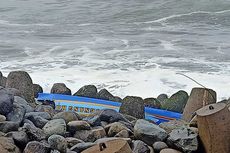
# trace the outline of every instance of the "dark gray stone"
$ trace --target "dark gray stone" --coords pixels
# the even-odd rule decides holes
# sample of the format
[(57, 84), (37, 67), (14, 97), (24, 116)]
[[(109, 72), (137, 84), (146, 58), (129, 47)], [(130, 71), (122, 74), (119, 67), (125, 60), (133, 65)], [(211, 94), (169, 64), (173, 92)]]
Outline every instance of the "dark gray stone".
[(50, 120), (51, 118), (50, 114), (46, 112), (30, 112), (25, 114), (25, 118), (29, 118), (31, 116), (35, 116), (33, 117), (39, 116), (45, 119)]
[(57, 135), (53, 135), (48, 138), (48, 142), (53, 150), (54, 149), (55, 149), (61, 152), (62, 153), (66, 153), (67, 149), (67, 142), (63, 136)]
[(133, 148), (132, 146), (133, 150), (132, 148), (133, 153), (150, 153), (150, 150), (147, 144), (142, 141), (138, 140), (137, 140), (133, 142)]
[(68, 111), (64, 112), (60, 112), (54, 115), (53, 118), (54, 119), (64, 119), (67, 124), (71, 121), (75, 121), (79, 119), (80, 118), (79, 115), (75, 112), (71, 111)]
[(10, 88), (14, 88), (19, 90), (22, 94), (26, 101), (30, 103), (34, 103), (35, 101), (34, 99), (33, 84), (32, 80), (27, 72), (23, 71), (12, 71), (14, 72), (10, 72), (7, 78), (6, 87)]
[(0, 137), (0, 153), (21, 153), (21, 152), (18, 147), (14, 144), (14, 142), (12, 138), (2, 137)]
[(168, 110), (180, 113), (182, 113), (187, 102), (189, 97), (187, 93), (188, 92), (186, 92), (182, 90), (179, 91), (171, 96), (170, 98), (165, 100), (162, 104), (162, 108)]
[(43, 143), (36, 141), (32, 141), (28, 143), (25, 148), (23, 153), (50, 153), (51, 149), (51, 148)]
[(2, 79), (2, 85), (0, 86), (6, 87), (6, 84), (7, 78), (3, 76)]
[(55, 119), (48, 121), (43, 128), (43, 130), (48, 137), (54, 134), (60, 135), (64, 136), (66, 132), (66, 125), (65, 120), (61, 119)]
[(85, 97), (96, 98), (97, 96), (97, 90), (96, 86), (92, 85), (88, 85), (84, 86), (77, 91), (74, 95), (75, 96), (80, 96)]
[(119, 113), (116, 111), (112, 109), (106, 109), (101, 111), (96, 113), (98, 114), (101, 121), (104, 121), (110, 123), (120, 121), (130, 122), (120, 113)]
[(119, 112), (123, 114), (131, 115), (132, 116), (140, 119), (145, 118), (144, 103), (143, 99), (139, 97), (129, 96), (128, 96), (124, 98), (120, 107), (120, 108)]
[(138, 119), (134, 127), (134, 135), (136, 139), (141, 140), (150, 146), (152, 146), (153, 143), (157, 141), (163, 141), (167, 138), (167, 134), (165, 130), (164, 130), (158, 126), (143, 119)]
[(168, 146), (165, 142), (159, 141), (158, 141), (153, 144), (153, 148), (156, 153), (158, 153), (162, 150), (166, 148), (168, 148)]
[(97, 94), (97, 98), (100, 99), (112, 101), (120, 102), (123, 100), (118, 97), (114, 97), (109, 91), (105, 89), (101, 89)]
[(18, 96), (23, 97), (21, 93), (18, 89), (12, 88), (0, 88), (0, 92), (8, 94), (15, 96)]
[(70, 148), (79, 143), (84, 143), (84, 141), (73, 137), (67, 137), (66, 139), (67, 143), (67, 147)]
[(172, 131), (169, 135), (167, 142), (169, 146), (175, 147), (179, 150), (183, 151), (184, 152), (193, 152), (197, 151), (198, 147), (198, 138), (197, 140), (198, 135), (197, 133), (186, 127), (182, 127), (177, 129), (172, 130)]
[(144, 98), (144, 103), (145, 107), (157, 108), (157, 109), (161, 108), (161, 105), (159, 101), (155, 98), (146, 98), (145, 100)]
[(15, 122), (9, 121), (3, 121), (5, 122), (0, 122), (0, 131), (1, 131), (5, 133), (13, 131), (17, 131), (19, 127), (19, 124)]
[(18, 104), (19, 103), (14, 103), (13, 106), (13, 110), (9, 113), (8, 113), (6, 117), (8, 121), (11, 121), (16, 122), (20, 125), (24, 118), (24, 116), (26, 112), (25, 108)]
[(46, 112), (50, 114), (52, 116), (54, 116), (55, 112), (55, 111), (52, 106), (48, 105), (37, 105), (34, 111), (37, 112)]
[(20, 149), (24, 149), (26, 145), (29, 141), (29, 139), (27, 135), (24, 131), (13, 131), (15, 132), (10, 132), (5, 135), (7, 137), (12, 137), (15, 143)]
[(157, 98), (157, 99), (160, 103), (167, 99), (168, 99), (168, 95), (164, 94), (160, 94)]
[(30, 116), (26, 119), (28, 119), (33, 122), (34, 125), (39, 128), (42, 129), (44, 126), (48, 121), (48, 120), (43, 118), (40, 116), (32, 116), (34, 115)]
[(33, 84), (34, 97), (37, 98), (38, 97), (38, 93), (43, 93), (43, 91), (42, 87), (38, 84)]
[(21, 97), (17, 96), (14, 96), (14, 103), (16, 103), (20, 105), (25, 108), (26, 112), (26, 113), (31, 112), (35, 111), (34, 110), (34, 108), (30, 106), (30, 105), (26, 100)]
[(23, 127), (19, 128), (19, 131), (23, 131), (27, 134), (30, 141), (37, 140), (35, 141), (40, 141), (45, 139), (46, 137), (46, 136), (43, 130), (40, 129), (31, 124), (27, 123), (24, 123)]
[(79, 130), (90, 130), (91, 127), (90, 126), (88, 122), (84, 121), (72, 121), (67, 124), (67, 128), (70, 133), (74, 133)]
[(64, 83), (55, 83), (51, 89), (51, 93), (56, 94), (72, 95), (71, 94), (71, 90), (69, 88), (68, 89)]
[(12, 111), (13, 109), (13, 105), (14, 99), (13, 95), (2, 92), (1, 91), (0, 89), (0, 114), (5, 115), (6, 115)]

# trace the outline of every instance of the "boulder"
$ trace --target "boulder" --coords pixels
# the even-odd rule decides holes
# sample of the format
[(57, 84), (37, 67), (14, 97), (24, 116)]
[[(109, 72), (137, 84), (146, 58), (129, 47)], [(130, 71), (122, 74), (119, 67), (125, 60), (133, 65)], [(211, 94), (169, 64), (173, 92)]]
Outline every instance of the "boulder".
[(129, 134), (130, 135), (128, 130), (122, 130), (113, 137), (128, 138), (129, 138)]
[(157, 98), (157, 99), (160, 103), (166, 100), (167, 98), (168, 100), (168, 95), (166, 94), (160, 94)]
[(32, 141), (28, 143), (25, 148), (23, 153), (50, 153), (51, 149), (49, 148), (51, 147), (43, 143), (36, 141)]
[(91, 132), (90, 130), (78, 130), (80, 131), (76, 131), (73, 137), (81, 140), (85, 142), (88, 142), (89, 134), (90, 136)]
[(4, 115), (0, 115), (0, 122), (2, 122), (6, 121), (6, 117)]
[(2, 81), (3, 76), (1, 70), (0, 72), (0, 86), (3, 86)]
[(27, 135), (24, 131), (13, 131), (15, 132), (10, 132), (5, 135), (6, 137), (10, 137), (13, 138), (13, 139), (15, 143), (19, 148), (23, 150), (28, 142), (29, 142), (29, 139)]
[(91, 127), (90, 126), (88, 122), (84, 121), (72, 121), (67, 124), (67, 128), (70, 133), (74, 133), (79, 130), (90, 130)]
[(40, 116), (30, 116), (26, 119), (28, 119), (33, 122), (34, 125), (39, 128), (42, 129), (44, 126), (48, 121), (48, 120), (43, 118)]
[(113, 123), (112, 123), (106, 126), (105, 129), (109, 137), (113, 137), (114, 136), (123, 130), (130, 131), (125, 125), (119, 122), (115, 122)]
[(166, 131), (158, 126), (143, 119), (138, 119), (134, 127), (134, 135), (136, 139), (141, 140), (150, 146), (152, 146), (153, 143), (159, 141), (163, 141), (167, 138), (167, 134)]
[(19, 128), (19, 131), (22, 131), (26, 133), (30, 141), (34, 141), (32, 140), (39, 141), (43, 140), (47, 137), (46, 136), (43, 130), (40, 129), (31, 124), (27, 123), (24, 123), (23, 127)]
[(98, 139), (102, 138), (106, 136), (106, 133), (103, 127), (95, 127), (91, 130), (84, 130), (76, 131), (74, 135), (74, 137), (84, 141), (85, 142), (93, 142), (97, 140)]
[(8, 113), (6, 117), (8, 121), (11, 121), (16, 122), (20, 125), (24, 118), (24, 116), (26, 112), (25, 108), (18, 104), (19, 103), (14, 103), (13, 105), (13, 109), (9, 114)]
[(54, 116), (55, 112), (55, 111), (52, 106), (48, 105), (37, 105), (34, 111), (37, 112), (45, 112), (49, 113), (51, 117)]
[(65, 120), (61, 119), (55, 119), (48, 121), (43, 128), (43, 130), (48, 137), (54, 134), (61, 135), (63, 135), (61, 136), (65, 135), (66, 129), (66, 125)]
[(101, 121), (105, 121), (106, 122), (111, 123), (119, 121), (121, 121), (130, 122), (120, 113), (119, 113), (116, 111), (112, 109), (105, 109), (99, 112), (97, 112)]
[(9, 121), (3, 121), (5, 122), (0, 122), (0, 131), (1, 131), (5, 133), (13, 131), (17, 131), (19, 127), (19, 124), (15, 122)]
[(33, 84), (34, 97), (37, 98), (38, 97), (38, 93), (43, 93), (43, 91), (42, 87), (38, 84)]
[(2, 79), (2, 85), (0, 86), (6, 87), (6, 84), (7, 78), (3, 76)]
[(145, 107), (157, 108), (157, 109), (161, 108), (161, 105), (159, 101), (155, 98), (146, 98), (145, 100), (144, 98), (144, 103)]
[(91, 147), (97, 144), (90, 142), (86, 142), (88, 143), (79, 143), (73, 146), (70, 150), (73, 151), (78, 152), (76, 153), (81, 152), (82, 152), (82, 151)]
[(184, 126), (186, 123), (182, 121), (178, 120), (172, 120), (168, 122), (163, 122), (159, 124), (159, 128), (160, 127), (166, 131), (168, 133), (169, 133), (173, 130), (180, 127)]
[(184, 152), (193, 152), (197, 151), (198, 147), (198, 138), (197, 140), (198, 134), (193, 131), (190, 129), (186, 127), (182, 127), (177, 129), (172, 130), (172, 131), (169, 135), (168, 140), (167, 138), (167, 143), (174, 148), (176, 148), (175, 147)]
[(168, 146), (165, 142), (159, 141), (158, 141), (153, 144), (153, 148), (156, 153), (158, 153), (162, 150), (166, 148), (168, 148)]
[(130, 115), (139, 119), (145, 118), (144, 102), (142, 98), (138, 97), (128, 96), (124, 98), (120, 107), (120, 108), (119, 112), (125, 114)]
[(183, 153), (179, 151), (174, 149), (168, 148), (166, 149), (164, 149), (159, 152), (162, 153)]
[(72, 121), (75, 121), (79, 119), (81, 117), (75, 112), (71, 111), (68, 111), (64, 112), (60, 112), (54, 115), (53, 118), (54, 119), (64, 119), (66, 123), (67, 124)]
[(70, 148), (79, 143), (83, 143), (85, 142), (81, 140), (73, 137), (67, 137), (66, 139), (67, 143), (67, 147)]
[(14, 103), (16, 103), (25, 108), (26, 112), (26, 113), (31, 112), (35, 111), (34, 110), (34, 108), (30, 106), (30, 104), (24, 99), (18, 96), (14, 96)]
[(6, 87), (10, 88), (14, 88), (19, 90), (22, 94), (26, 101), (30, 103), (34, 103), (35, 101), (34, 99), (33, 84), (32, 80), (27, 72), (23, 71), (12, 71), (14, 72), (10, 72), (7, 78)]
[(0, 114), (5, 115), (6, 115), (12, 111), (13, 109), (13, 105), (14, 99), (13, 95), (7, 94), (3, 92), (2, 93), (0, 89)]
[(142, 141), (138, 140), (134, 141), (133, 142), (133, 148), (132, 146), (133, 150), (132, 148), (133, 153), (150, 153), (150, 150), (147, 144)]
[(97, 96), (97, 90), (96, 86), (92, 85), (87, 85), (82, 87), (73, 95), (75, 96), (79, 96), (92, 98), (96, 98)]
[(102, 123), (100, 122), (104, 122), (100, 120), (100, 118), (99, 114), (97, 115), (98, 114), (93, 114), (87, 117), (83, 118), (83, 120), (88, 122), (91, 126), (102, 126)]
[(170, 98), (165, 100), (162, 105), (162, 108), (167, 110), (176, 112), (181, 113), (182, 113), (184, 109), (189, 97), (187, 93), (188, 92), (186, 92), (182, 90), (179, 91), (171, 96)]
[(37, 117), (35, 116), (39, 116), (45, 119), (50, 120), (51, 118), (50, 114), (46, 112), (28, 112), (30, 113), (26, 113), (25, 116), (26, 119), (32, 116)]
[(58, 135), (53, 135), (49, 137), (48, 140), (49, 145), (50, 143), (51, 148), (57, 150), (61, 153), (66, 153), (67, 149), (67, 143), (66, 139), (62, 136)]
[(56, 94), (72, 95), (71, 94), (71, 90), (63, 83), (55, 83), (51, 89), (51, 93)]
[(15, 145), (13, 140), (12, 138), (0, 137), (0, 152), (3, 153), (21, 153), (20, 149)]
[(105, 89), (101, 89), (97, 94), (97, 98), (100, 99), (112, 101), (120, 102), (123, 100), (118, 97), (114, 97), (109, 91)]
[(4, 88), (0, 90), (0, 92), (2, 92), (13, 95), (14, 96), (19, 96), (23, 98), (23, 96), (19, 90), (14, 88)]

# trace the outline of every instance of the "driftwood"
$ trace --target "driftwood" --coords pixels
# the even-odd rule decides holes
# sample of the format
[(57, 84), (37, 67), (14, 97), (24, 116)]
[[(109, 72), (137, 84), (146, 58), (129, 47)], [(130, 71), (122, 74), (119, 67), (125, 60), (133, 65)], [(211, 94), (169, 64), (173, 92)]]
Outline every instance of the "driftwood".
[(197, 111), (197, 119), (199, 135), (206, 151), (206, 153), (230, 153), (230, 112), (229, 110), (224, 103), (217, 103), (215, 104), (211, 104), (206, 106), (202, 108)]

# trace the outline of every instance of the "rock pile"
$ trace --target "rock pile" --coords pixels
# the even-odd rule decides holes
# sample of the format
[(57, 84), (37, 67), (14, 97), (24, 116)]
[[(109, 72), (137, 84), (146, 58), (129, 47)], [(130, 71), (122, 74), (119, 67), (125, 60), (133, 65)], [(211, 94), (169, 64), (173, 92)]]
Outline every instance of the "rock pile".
[[(90, 153), (104, 152), (131, 153), (178, 153), (182, 152), (189, 153), (195, 153), (202, 152), (202, 145), (199, 140), (198, 129), (195, 127), (190, 127), (189, 123), (182, 121), (173, 121), (157, 125), (150, 121), (144, 120), (144, 106), (146, 105), (157, 108), (171, 109), (182, 113), (188, 98), (187, 93), (181, 90), (169, 98), (163, 94), (155, 98), (143, 99), (139, 97), (127, 96), (122, 100), (112, 95), (106, 90), (102, 90), (98, 92), (96, 87), (92, 85), (84, 86), (73, 95), (79, 96), (96, 97), (107, 100), (122, 101), (120, 112), (110, 109), (101, 110), (94, 113), (87, 117), (72, 111), (63, 112), (57, 111), (49, 105), (34, 103), (37, 93), (42, 91), (39, 85), (33, 85), (32, 81), (26, 72), (17, 71), (9, 74), (7, 81), (6, 88), (0, 87), (0, 152), (3, 153)], [(57, 84), (52, 89), (53, 93), (71, 94), (71, 92), (64, 84)], [(19, 83), (19, 77), (21, 82)]]

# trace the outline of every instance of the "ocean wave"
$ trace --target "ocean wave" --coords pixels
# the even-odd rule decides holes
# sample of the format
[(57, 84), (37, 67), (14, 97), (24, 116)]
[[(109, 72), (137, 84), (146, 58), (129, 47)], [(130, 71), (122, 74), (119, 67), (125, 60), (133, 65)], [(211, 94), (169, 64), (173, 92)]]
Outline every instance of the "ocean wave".
[(170, 19), (177, 18), (185, 16), (188, 16), (196, 14), (221, 14), (230, 12), (230, 10), (224, 10), (215, 12), (203, 11), (197, 11), (188, 13), (180, 14), (176, 14), (161, 18), (151, 21), (142, 22), (145, 23), (159, 23), (164, 22)]
[(53, 26), (53, 24), (42, 23), (38, 23), (26, 24), (12, 23), (9, 21), (4, 20), (0, 20), (0, 25), (16, 26), (41, 26), (42, 27)]

